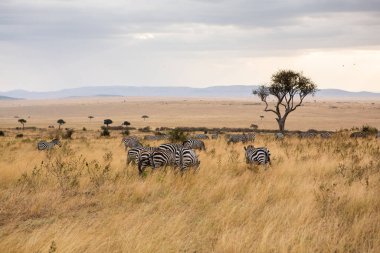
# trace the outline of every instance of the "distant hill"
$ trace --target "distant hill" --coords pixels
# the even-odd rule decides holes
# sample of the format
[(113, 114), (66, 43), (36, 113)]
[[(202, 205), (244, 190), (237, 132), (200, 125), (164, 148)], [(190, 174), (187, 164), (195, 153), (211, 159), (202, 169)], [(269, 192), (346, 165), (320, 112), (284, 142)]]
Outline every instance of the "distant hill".
[(7, 96), (0, 96), (0, 100), (16, 100), (20, 98), (16, 98)]
[[(182, 87), (156, 87), (120, 86), (94, 86), (68, 89), (58, 90), (60, 91), (37, 92), (22, 90), (16, 90), (5, 92), (0, 92), (0, 96), (15, 97), (29, 99), (48, 99), (59, 98), (76, 97), (99, 96), (141, 96), (164, 97), (239, 97), (243, 98), (252, 96), (252, 90), (258, 86), (252, 85), (231, 85), (229, 86), (213, 86), (204, 88)], [(363, 98), (373, 98), (380, 99), (380, 93), (366, 92), (353, 92), (337, 89), (321, 89), (316, 93), (316, 98)]]

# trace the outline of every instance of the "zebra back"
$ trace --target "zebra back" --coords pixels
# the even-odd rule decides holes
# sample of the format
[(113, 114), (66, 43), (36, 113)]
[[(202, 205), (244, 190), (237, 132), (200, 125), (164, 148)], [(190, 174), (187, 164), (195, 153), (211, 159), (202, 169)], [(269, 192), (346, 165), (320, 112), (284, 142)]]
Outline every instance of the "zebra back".
[(264, 164), (262, 165), (269, 163), (270, 165), (270, 150), (265, 147), (261, 147), (255, 148), (254, 146), (250, 145), (246, 147), (244, 147), (245, 151), (246, 163), (255, 163)]
[(191, 138), (198, 139), (209, 139), (208, 135), (206, 134), (197, 134), (195, 135)]
[(193, 149), (206, 150), (204, 142), (200, 140), (192, 139), (190, 139), (188, 140), (184, 142), (183, 141), (183, 145), (186, 149), (187, 148)]
[(173, 153), (174, 153), (179, 149), (183, 147), (183, 145), (182, 144), (172, 143), (168, 143), (166, 144), (162, 144), (157, 148), (165, 150), (169, 150)]
[(56, 145), (61, 146), (61, 144), (59, 140), (58, 139), (54, 139), (50, 142), (44, 141), (45, 140), (38, 142), (37, 147), (38, 150), (47, 150), (51, 149)]
[(182, 171), (188, 169), (186, 168), (193, 167), (198, 168), (200, 164), (200, 162), (198, 159), (198, 157), (194, 151), (194, 150), (187, 148), (181, 148), (176, 151), (176, 155), (175, 160), (177, 165)]

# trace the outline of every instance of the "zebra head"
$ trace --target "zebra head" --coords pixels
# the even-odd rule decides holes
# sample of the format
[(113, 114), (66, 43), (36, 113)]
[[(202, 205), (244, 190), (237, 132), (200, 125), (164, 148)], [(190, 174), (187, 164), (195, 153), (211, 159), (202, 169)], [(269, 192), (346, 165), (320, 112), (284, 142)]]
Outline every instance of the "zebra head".
[(58, 145), (60, 148), (62, 145), (59, 139), (54, 139), (51, 141), (54, 145)]
[(244, 150), (246, 151), (249, 150), (254, 149), (254, 146), (252, 145), (247, 145), (249, 146), (244, 146)]

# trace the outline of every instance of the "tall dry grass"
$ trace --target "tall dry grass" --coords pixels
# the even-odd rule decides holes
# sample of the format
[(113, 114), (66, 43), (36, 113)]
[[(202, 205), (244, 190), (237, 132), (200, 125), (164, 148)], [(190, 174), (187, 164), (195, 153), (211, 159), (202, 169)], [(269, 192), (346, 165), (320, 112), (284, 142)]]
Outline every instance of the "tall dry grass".
[[(380, 252), (380, 142), (375, 139), (355, 140), (342, 135), (329, 140), (289, 138), (278, 142), (271, 136), (257, 136), (256, 146), (266, 146), (271, 150), (273, 163), (269, 169), (247, 167), (244, 160), (243, 144), (227, 145), (223, 139), (206, 141), (207, 152), (200, 152), (201, 167), (198, 172), (179, 173), (169, 168), (165, 170), (149, 171), (144, 178), (138, 177), (137, 168), (125, 164), (125, 152), (119, 138), (102, 139), (88, 136), (65, 141), (62, 147), (49, 152), (39, 152), (35, 149), (36, 139), (16, 140), (5, 137), (0, 140), (0, 252), (261, 252)], [(158, 142), (149, 142), (151, 146)]]

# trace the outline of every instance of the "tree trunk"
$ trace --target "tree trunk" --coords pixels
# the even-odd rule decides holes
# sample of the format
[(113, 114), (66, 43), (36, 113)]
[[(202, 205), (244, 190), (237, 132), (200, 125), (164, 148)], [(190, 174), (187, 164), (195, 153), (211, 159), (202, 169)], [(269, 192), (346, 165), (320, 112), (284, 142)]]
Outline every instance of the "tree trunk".
[(286, 118), (283, 117), (283, 118), (276, 119), (278, 123), (279, 127), (279, 131), (283, 133), (285, 129), (285, 124)]
[(59, 130), (61, 125), (62, 124), (59, 124)]
[(22, 124), (23, 128), (22, 126), (22, 130), (24, 130), (24, 124)]

